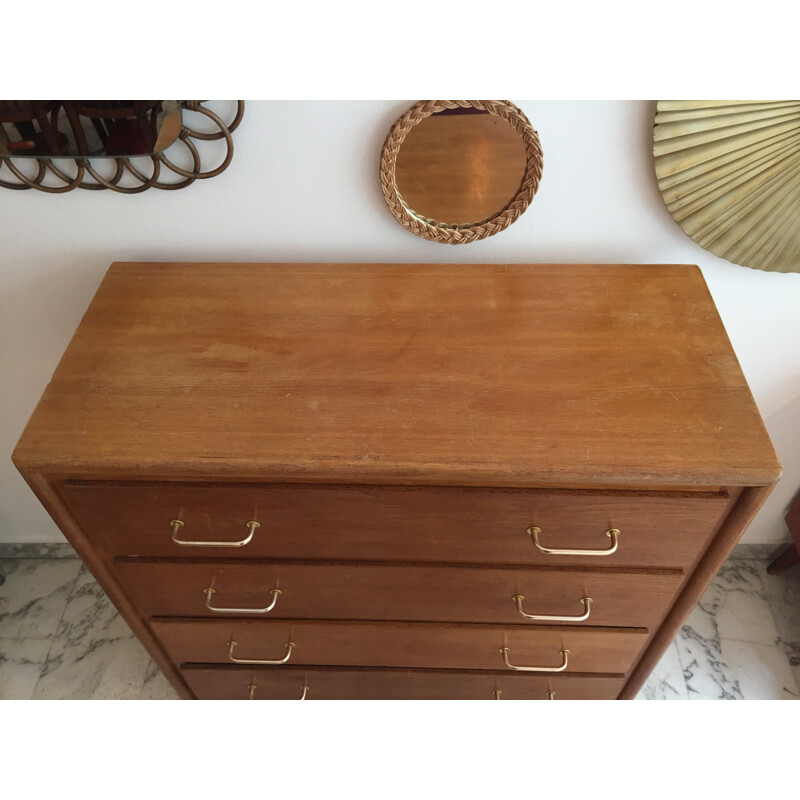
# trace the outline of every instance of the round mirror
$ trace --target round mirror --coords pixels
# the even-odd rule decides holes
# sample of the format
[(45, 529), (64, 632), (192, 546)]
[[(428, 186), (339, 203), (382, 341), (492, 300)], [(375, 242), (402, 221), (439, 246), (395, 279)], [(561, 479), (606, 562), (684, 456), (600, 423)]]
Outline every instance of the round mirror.
[(381, 179), (384, 195), (391, 211), (404, 227), (419, 236), (444, 243), (461, 244), (488, 237), (506, 228), (526, 210), (538, 187), (542, 170), (542, 153), (538, 135), (520, 109), (507, 101), (423, 101), (414, 105), (393, 126), (384, 145), (381, 163)]

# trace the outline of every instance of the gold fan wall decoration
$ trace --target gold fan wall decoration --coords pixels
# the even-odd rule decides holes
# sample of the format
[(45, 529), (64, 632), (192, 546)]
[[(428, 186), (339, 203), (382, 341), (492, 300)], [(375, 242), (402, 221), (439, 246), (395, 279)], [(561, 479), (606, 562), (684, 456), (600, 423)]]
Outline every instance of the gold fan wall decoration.
[(662, 100), (657, 103), (654, 128), (654, 159), (659, 189), (670, 213), (683, 230), (700, 246), (718, 256), (742, 266), (780, 272), (800, 272), (800, 101)]

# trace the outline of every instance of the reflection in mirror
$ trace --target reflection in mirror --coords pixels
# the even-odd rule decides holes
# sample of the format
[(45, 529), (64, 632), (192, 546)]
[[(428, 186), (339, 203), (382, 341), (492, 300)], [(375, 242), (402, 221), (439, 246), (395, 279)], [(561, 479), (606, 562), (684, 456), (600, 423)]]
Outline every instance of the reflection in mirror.
[(181, 131), (182, 119), (180, 101), (144, 100), (95, 100), (91, 101), (31, 100), (16, 101), (0, 100), (0, 154), (22, 157), (46, 158), (51, 157), (119, 157), (154, 154), (163, 151), (176, 141)]
[(486, 111), (473, 108), (458, 108), (439, 111), (422, 120), (409, 131), (398, 153), (396, 163), (396, 184), (403, 201), (417, 214), (428, 219), (453, 225), (465, 225), (478, 223), (495, 215), (510, 203), (520, 188), (526, 170), (526, 150), (521, 135), (502, 118)]
[(125, 194), (135, 194), (149, 189), (174, 190), (186, 188), (196, 181), (215, 177), (227, 169), (233, 157), (233, 133), (238, 127), (244, 114), (244, 101), (179, 100), (175, 101), (0, 101), (0, 188), (15, 190), (33, 189), (48, 193), (66, 193), (76, 189), (93, 190), (107, 189)]
[(403, 227), (420, 237), (446, 244), (465, 244), (492, 236), (514, 223), (528, 208), (539, 186), (543, 164), (542, 150), (538, 135), (523, 112), (507, 100), (424, 100), (415, 104), (396, 120), (383, 145), (380, 166), (381, 188), (390, 211)]

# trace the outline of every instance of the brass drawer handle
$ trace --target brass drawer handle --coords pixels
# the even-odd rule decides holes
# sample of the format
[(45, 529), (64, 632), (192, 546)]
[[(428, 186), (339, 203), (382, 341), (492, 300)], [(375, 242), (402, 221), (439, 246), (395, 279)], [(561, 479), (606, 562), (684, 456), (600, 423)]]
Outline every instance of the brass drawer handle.
[[(502, 690), (496, 689), (493, 692), (495, 700), (501, 700)], [(548, 700), (555, 700), (555, 692), (549, 690), (545, 693)], [(251, 700), (252, 698), (252, 692), (251, 694)]]
[(273, 596), (272, 602), (267, 607), (258, 609), (250, 608), (227, 608), (215, 607), (210, 604), (211, 596), (215, 591), (212, 587), (207, 587), (204, 591), (206, 598), (205, 604), (208, 610), (217, 613), (242, 614), (265, 614), (271, 611), (275, 607), (278, 597), (282, 592), (276, 588), (269, 593)]
[(173, 520), (169, 523), (172, 527), (172, 539), (176, 544), (184, 546), (205, 547), (238, 547), (246, 545), (252, 540), (255, 529), (259, 528), (260, 524), (255, 521), (250, 521), (246, 524), (249, 530), (249, 534), (242, 540), (230, 542), (189, 541), (178, 539), (177, 536), (178, 530), (185, 524), (180, 520)]
[(582, 615), (574, 616), (542, 615), (534, 615), (523, 612), (522, 607), (522, 602), (525, 596), (517, 594), (511, 598), (516, 601), (517, 609), (520, 615), (526, 619), (537, 621), (558, 622), (573, 622), (584, 621), (588, 619), (590, 615), (590, 606), (592, 599), (588, 597), (583, 597), (579, 600), (585, 606), (585, 611)]
[[(259, 687), (254, 683), (248, 686), (250, 691), (249, 696), (249, 700), (254, 700), (254, 696), (255, 690)], [(308, 685), (301, 686), (302, 694), (299, 700), (305, 700), (309, 689)]]
[(554, 667), (542, 667), (516, 666), (510, 663), (508, 659), (509, 648), (505, 647), (499, 650), (503, 655), (505, 664), (510, 668), (514, 670), (536, 672), (561, 672), (567, 669), (569, 650), (563, 648), (561, 651), (563, 662), (560, 666)]
[(233, 655), (234, 648), (238, 645), (234, 640), (228, 642), (229, 647), (228, 656), (230, 661), (234, 663), (257, 665), (276, 665), (286, 663), (290, 657), (295, 644), (292, 642), (287, 642), (286, 648), (287, 648), (286, 654), (282, 659), (274, 660), (264, 660), (242, 659), (235, 658)]
[(527, 531), (531, 536), (534, 544), (540, 551), (547, 554), (558, 555), (597, 556), (605, 556), (613, 554), (618, 549), (618, 538), (621, 532), (617, 529), (610, 529), (606, 531), (606, 535), (612, 539), (612, 544), (608, 549), (602, 550), (578, 549), (557, 549), (547, 548), (540, 544), (538, 537), (541, 532), (541, 528), (532, 525)]

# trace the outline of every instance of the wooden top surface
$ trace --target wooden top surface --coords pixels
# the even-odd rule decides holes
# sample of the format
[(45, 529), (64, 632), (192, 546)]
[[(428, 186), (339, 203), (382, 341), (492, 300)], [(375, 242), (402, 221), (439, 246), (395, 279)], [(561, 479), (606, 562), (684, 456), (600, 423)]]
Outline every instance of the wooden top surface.
[(281, 481), (497, 486), (576, 485), (757, 485), (775, 482), (780, 466), (698, 267), (682, 265), (491, 265), (118, 263), (111, 266), (19, 442), (13, 458), (21, 470), (103, 476), (263, 479)]

